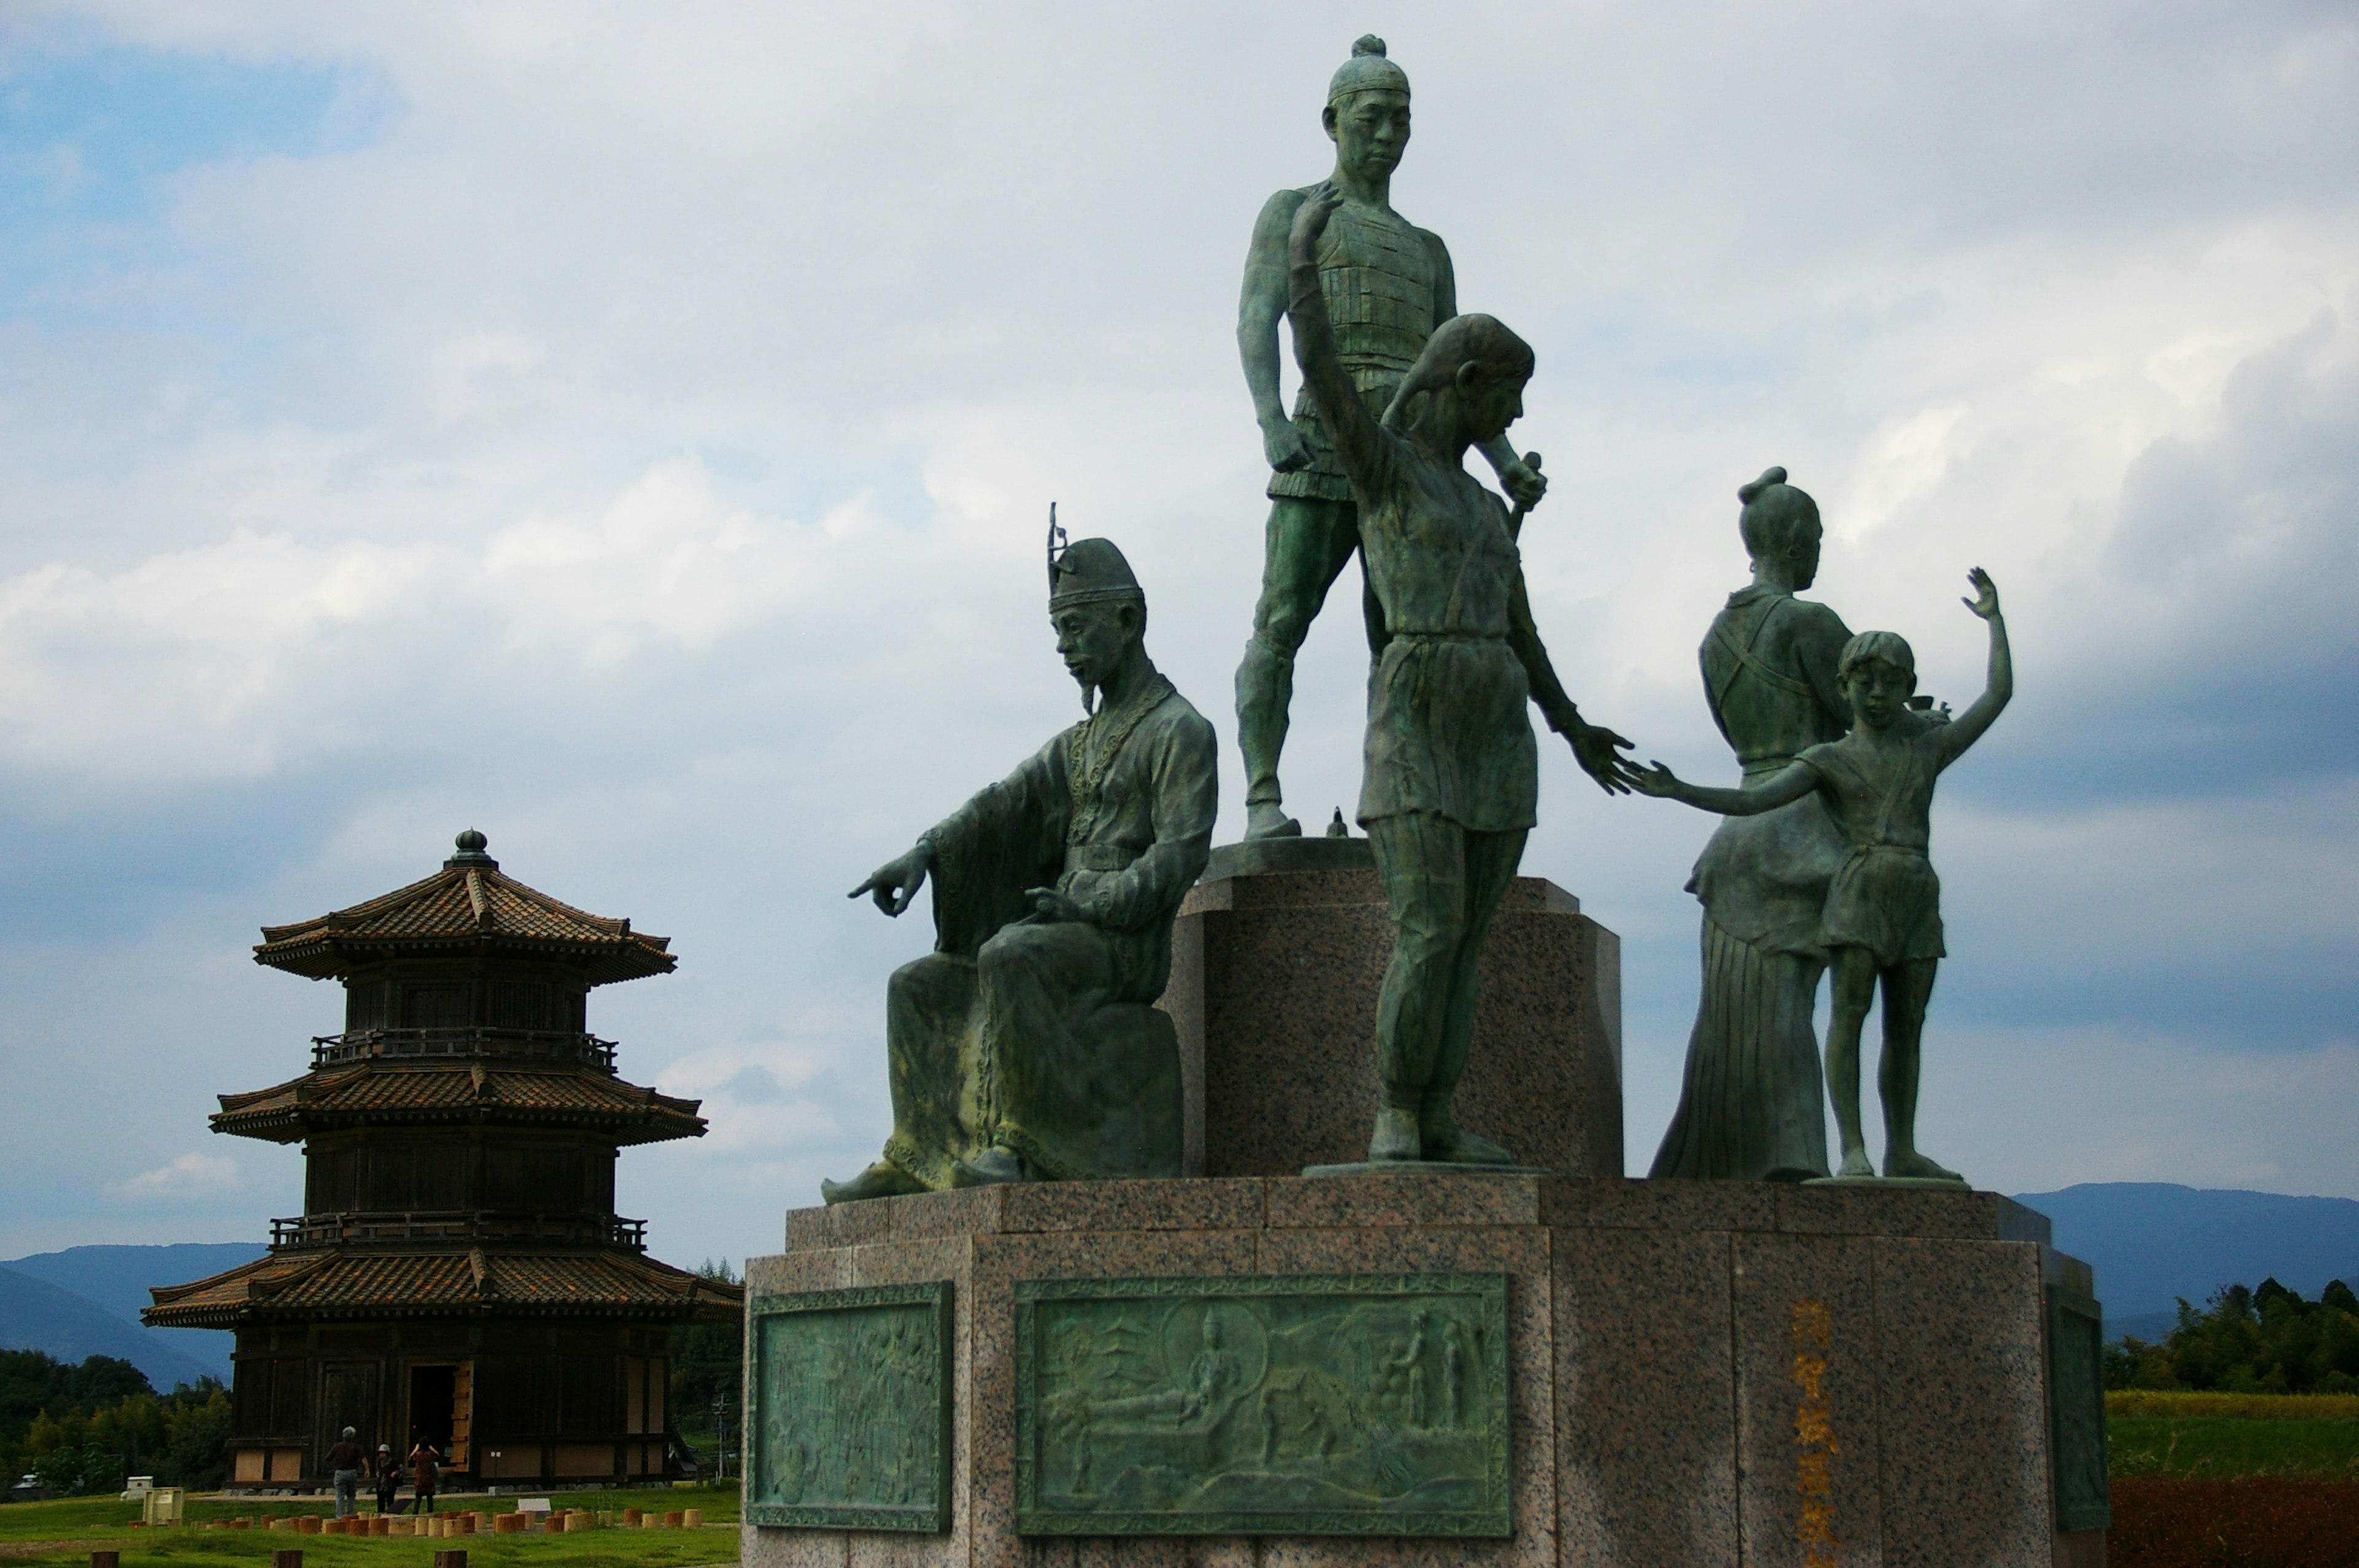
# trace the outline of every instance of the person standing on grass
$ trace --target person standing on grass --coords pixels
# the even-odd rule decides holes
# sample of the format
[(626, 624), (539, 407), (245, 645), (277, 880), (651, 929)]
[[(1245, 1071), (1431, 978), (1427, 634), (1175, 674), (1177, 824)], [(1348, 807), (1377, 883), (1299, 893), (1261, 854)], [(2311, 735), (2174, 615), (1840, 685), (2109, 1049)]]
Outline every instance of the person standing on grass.
[(341, 1439), (327, 1450), (325, 1461), (332, 1478), (335, 1501), (335, 1517), (341, 1519), (352, 1516), (357, 1512), (356, 1493), (365, 1457), (356, 1440), (356, 1428), (347, 1426), (342, 1429)]
[(440, 1454), (430, 1442), (421, 1436), (407, 1457), (411, 1467), (414, 1494), (413, 1514), (428, 1514), (432, 1513)]
[(401, 1479), (401, 1466), (387, 1444), (379, 1444), (374, 1469), (374, 1477), (378, 1516), (390, 1516), (396, 1511), (396, 1500)]

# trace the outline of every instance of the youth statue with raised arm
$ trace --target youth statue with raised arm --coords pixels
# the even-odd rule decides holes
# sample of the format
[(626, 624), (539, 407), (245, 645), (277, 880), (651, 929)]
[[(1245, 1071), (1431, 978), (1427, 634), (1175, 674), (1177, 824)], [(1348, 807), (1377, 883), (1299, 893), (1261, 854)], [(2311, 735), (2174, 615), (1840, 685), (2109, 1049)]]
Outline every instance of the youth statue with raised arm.
[[(1288, 232), (1298, 211), (1314, 193), (1333, 193), (1343, 203), (1322, 232), (1317, 264), (1338, 361), (1369, 416), (1380, 416), (1438, 326), (1458, 314), (1451, 257), (1440, 236), (1408, 222), (1390, 204), (1390, 181), (1410, 135), (1410, 83), (1374, 35), (1362, 37), (1331, 80), (1321, 122), (1337, 152), (1333, 170), (1323, 183), (1276, 192), (1258, 214), (1245, 266), (1236, 330), (1241, 357), (1270, 469), (1264, 578), (1248, 645), (1235, 678), (1239, 743), (1247, 773), (1247, 838), (1294, 836), (1301, 829), (1284, 811), (1277, 769), (1288, 726), (1295, 657), (1336, 578), (1361, 546), (1361, 511), (1323, 414), (1306, 385), (1289, 418), (1280, 396), (1278, 321), (1288, 311)], [(1547, 483), (1499, 435), (1475, 441), (1519, 506), (1537, 504)], [(1372, 581), (1364, 590), (1364, 613), (1372, 658), (1381, 655), (1387, 637), (1385, 619)]]
[(1624, 791), (1632, 770), (1615, 750), (1630, 742), (1583, 721), (1556, 676), (1532, 622), (1508, 507), (1464, 470), (1468, 447), (1500, 440), (1521, 409), (1535, 356), (1520, 338), (1488, 315), (1456, 316), (1436, 329), (1399, 383), (1379, 422), (1336, 345), (1322, 279), (1323, 235), (1345, 203), (1341, 192), (1322, 189), (1300, 204), (1288, 231), (1288, 319), (1306, 384), (1356, 502), (1362, 550), (1388, 636), (1371, 679), (1359, 820), (1366, 827), (1394, 925), (1394, 947), (1379, 996), (1375, 1040), (1382, 1091), (1369, 1161), (1512, 1163), (1511, 1153), (1456, 1125), (1453, 1091), (1467, 1065), (1484, 939), (1537, 816), (1537, 749), (1526, 705), (1535, 701), (1603, 789)]
[(1864, 1135), (1860, 1100), (1860, 1036), (1880, 983), (1885, 1040), (1877, 1077), (1886, 1119), (1886, 1177), (1955, 1183), (1962, 1179), (1918, 1151), (1915, 1137), (1923, 1022), (1943, 946), (1937, 877), (1930, 862), (1930, 814), (1937, 776), (1981, 737), (2012, 697), (2013, 681), (2007, 638), (1995, 581), (1978, 567), (1969, 576), (1977, 596), (1963, 602), (1989, 626), (1987, 688), (1955, 721), (1941, 724), (1909, 709), (1917, 680), (1912, 649), (1895, 633), (1868, 631), (1849, 639), (1840, 656), (1838, 676), (1854, 720), (1843, 740), (1810, 746), (1777, 773), (1738, 790), (1686, 784), (1658, 762), (1637, 773), (1638, 790), (1733, 816), (1768, 813), (1817, 792), (1840, 827), (1847, 849), (1828, 892), (1820, 932), (1833, 968), (1832, 1008), (1825, 1064), (1842, 1147), (1841, 1179), (1873, 1179)]
[(897, 917), (931, 877), (937, 950), (898, 969), (888, 981), (886, 1040), (895, 1126), (879, 1159), (852, 1181), (821, 1183), (828, 1204), (994, 1182), (1180, 1176), (1183, 1112), (1175, 1025), (1152, 1005), (1167, 985), (1177, 906), (1206, 865), (1216, 809), (1216, 742), (1211, 727), (1146, 654), (1147, 600), (1120, 550), (1106, 539), (1084, 539), (1060, 550), (1051, 534), (1049, 614), (1060, 655), (1094, 709), (998, 783), (986, 787), (852, 892)]

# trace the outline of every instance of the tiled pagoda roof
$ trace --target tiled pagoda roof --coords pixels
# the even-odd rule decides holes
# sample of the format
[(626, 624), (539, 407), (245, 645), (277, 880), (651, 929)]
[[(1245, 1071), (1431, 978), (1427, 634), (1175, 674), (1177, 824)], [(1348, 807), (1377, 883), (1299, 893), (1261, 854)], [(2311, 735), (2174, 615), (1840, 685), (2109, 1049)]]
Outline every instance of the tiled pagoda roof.
[(669, 973), (677, 965), (667, 938), (632, 931), (629, 921), (589, 914), (505, 875), (484, 849), (484, 836), (472, 830), (459, 836), (458, 850), (436, 874), (355, 906), (287, 925), (262, 927), (265, 940), (255, 947), (255, 962), (314, 979), (341, 978), (362, 965), (400, 957), (444, 955), (472, 951), (567, 960), (584, 970), (592, 985)]
[(592, 1127), (624, 1145), (701, 1136), (707, 1128), (697, 1101), (667, 1096), (585, 1065), (497, 1066), (478, 1062), (427, 1065), (371, 1061), (318, 1070), (266, 1089), (219, 1097), (222, 1109), (209, 1119), (215, 1131), (285, 1143), (338, 1127), (469, 1123)]
[(711, 1281), (636, 1254), (613, 1250), (528, 1252), (480, 1248), (452, 1251), (384, 1251), (362, 1249), (277, 1253), (185, 1286), (155, 1287), (142, 1320), (154, 1326), (225, 1327), (263, 1317), (368, 1318), (486, 1314), (622, 1316), (677, 1321), (726, 1320), (742, 1310), (743, 1288)]

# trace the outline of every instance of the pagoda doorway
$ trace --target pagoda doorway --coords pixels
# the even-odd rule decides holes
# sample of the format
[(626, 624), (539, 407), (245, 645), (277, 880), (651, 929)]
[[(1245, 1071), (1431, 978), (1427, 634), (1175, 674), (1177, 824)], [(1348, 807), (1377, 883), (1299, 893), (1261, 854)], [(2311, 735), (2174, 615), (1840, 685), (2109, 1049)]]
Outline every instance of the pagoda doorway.
[(454, 1442), (465, 1435), (458, 1430), (458, 1390), (462, 1368), (454, 1364), (414, 1365), (409, 1368), (408, 1409), (410, 1445), (425, 1441), (444, 1456), (445, 1463), (458, 1464)]

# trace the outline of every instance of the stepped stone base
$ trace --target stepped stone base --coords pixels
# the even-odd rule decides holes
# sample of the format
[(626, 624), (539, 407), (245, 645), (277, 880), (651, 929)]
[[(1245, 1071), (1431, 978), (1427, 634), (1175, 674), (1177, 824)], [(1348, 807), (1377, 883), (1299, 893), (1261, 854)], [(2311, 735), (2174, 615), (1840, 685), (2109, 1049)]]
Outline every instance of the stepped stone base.
[[(2093, 1379), (2094, 1335), (2059, 1330), (2058, 1305), (2090, 1294), (2088, 1269), (2051, 1249), (2045, 1218), (1992, 1194), (1489, 1174), (1433, 1174), (1069, 1184), (974, 1189), (794, 1211), (784, 1253), (749, 1261), (748, 1518), (827, 1504), (825, 1472), (850, 1501), (894, 1504), (897, 1529), (745, 1527), (746, 1568), (1027, 1568), (1051, 1563), (1162, 1568), (1638, 1568), (2099, 1565), (2103, 1529), (2058, 1530), (2060, 1477), (2067, 1519), (2088, 1526), (2090, 1442), (2102, 1516), (2103, 1415)], [(1356, 1444), (1436, 1455), (1474, 1478), (1395, 1535), (1367, 1530), (1330, 1500), (1296, 1504), (1270, 1490), (1272, 1473), (1351, 1460)], [(813, 1357), (821, 1332), (764, 1337), (781, 1310), (899, 1312), (890, 1336), (838, 1333), (829, 1343), (887, 1347)], [(1303, 1376), (1279, 1342), (1316, 1318), (1335, 1346), (1375, 1345), (1358, 1388)], [(1054, 1326), (1077, 1299), (1103, 1324), (1147, 1323), (1139, 1383), (1091, 1382), (1092, 1370), (1130, 1366), (1114, 1331), (1088, 1340)], [(1150, 1428), (1169, 1464), (1149, 1475), (1125, 1458)], [(1370, 1424), (1321, 1415), (1323, 1398), (1388, 1414)], [(1190, 1490), (1215, 1500), (1184, 1531)], [(821, 1451), (831, 1442), (858, 1449), (849, 1467)], [(920, 1440), (940, 1409), (941, 1452)], [(1321, 1317), (1321, 1289), (1351, 1298)]]
[[(1378, 1098), (1374, 1041), (1377, 995), (1394, 942), (1386, 902), (1365, 839), (1304, 838), (1223, 846), (1182, 905), (1175, 925), (1172, 976), (1159, 1005), (1173, 1017), (1180, 1036), (1188, 1132), (1183, 1173), (1209, 1177), (1298, 1174), (1305, 1166), (1364, 1162)], [(1540, 878), (1518, 877), (1505, 894), (1484, 953), (1482, 990), (1469, 1065), (1456, 1099), (1461, 1125), (1506, 1147), (1521, 1163), (1579, 1176), (1623, 1174), (1619, 951), (1615, 935), (1582, 914), (1575, 896)]]

